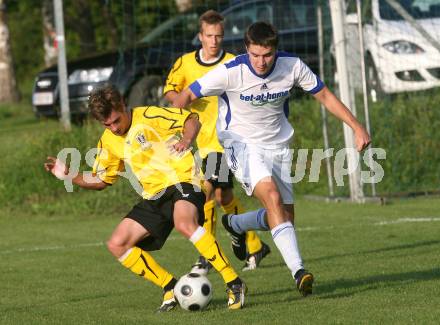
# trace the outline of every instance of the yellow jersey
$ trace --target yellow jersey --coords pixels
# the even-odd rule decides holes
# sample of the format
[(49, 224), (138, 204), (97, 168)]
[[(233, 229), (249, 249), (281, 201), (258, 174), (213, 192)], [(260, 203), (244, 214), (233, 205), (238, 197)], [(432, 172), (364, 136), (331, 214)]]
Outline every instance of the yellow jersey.
[(183, 182), (190, 183), (201, 188), (202, 181), (200, 175), (200, 171), (190, 150), (186, 151), (182, 154), (173, 153), (169, 147), (179, 140), (186, 119), (195, 114), (186, 110), (177, 108), (165, 108), (153, 106), (135, 108), (132, 112), (132, 118), (131, 125), (127, 133), (122, 136), (118, 136), (106, 129), (100, 139), (98, 145), (98, 151), (92, 171), (104, 182), (112, 185), (124, 171), (127, 164), (143, 188), (142, 197), (148, 200), (168, 187)]
[[(180, 92), (186, 88), (192, 83), (204, 75), (219, 64), (234, 58), (234, 55), (224, 52), (220, 58), (215, 62), (208, 64), (202, 62), (199, 55), (199, 50), (185, 54), (178, 58), (175, 63), (168, 76), (164, 89), (164, 95), (169, 91)], [(191, 111), (199, 114), (199, 119), (202, 125), (196, 140), (200, 155), (203, 159), (211, 152), (223, 152), (223, 149), (218, 140), (216, 129), (216, 123), (218, 115), (218, 100), (217, 96), (211, 96), (198, 99), (191, 104)]]

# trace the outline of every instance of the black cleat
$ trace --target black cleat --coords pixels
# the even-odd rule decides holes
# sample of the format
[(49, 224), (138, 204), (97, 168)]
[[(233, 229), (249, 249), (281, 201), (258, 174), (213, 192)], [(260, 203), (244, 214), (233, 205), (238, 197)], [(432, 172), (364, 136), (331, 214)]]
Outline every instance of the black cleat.
[(249, 254), (246, 259), (246, 263), (242, 269), (242, 271), (248, 271), (256, 269), (259, 265), (262, 259), (270, 253), (271, 251), (269, 246), (263, 242), (262, 243), (262, 247), (260, 250), (253, 254)]
[(222, 223), (224, 227), (228, 232), (230, 236), (232, 241), (231, 244), (234, 255), (240, 260), (245, 260), (246, 256), (246, 248), (245, 237), (246, 239), (245, 233), (241, 234), (239, 234), (233, 230), (229, 223), (229, 220), (232, 215), (230, 214), (224, 214), (222, 217)]
[(207, 275), (210, 269), (212, 269), (212, 266), (210, 262), (206, 260), (203, 256), (199, 256), (199, 257), (195, 264), (193, 265), (190, 273), (195, 273), (203, 275)]
[(295, 278), (297, 286), (298, 289), (301, 294), (305, 297), (311, 294), (312, 294), (312, 288), (314, 280), (313, 274), (303, 269), (301, 269), (295, 274)]
[(241, 282), (241, 284), (235, 284), (227, 287), (226, 291), (228, 296), (228, 308), (232, 310), (239, 309), (243, 308), (245, 300), (245, 296), (247, 292), (247, 287), (244, 282)]

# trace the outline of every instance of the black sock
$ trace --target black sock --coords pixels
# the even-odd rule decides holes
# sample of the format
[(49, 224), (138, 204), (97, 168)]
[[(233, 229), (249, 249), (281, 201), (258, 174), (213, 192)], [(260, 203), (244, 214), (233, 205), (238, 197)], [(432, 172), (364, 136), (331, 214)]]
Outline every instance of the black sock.
[(294, 276), (295, 280), (297, 280), (299, 276), (301, 276), (304, 271), (304, 269), (301, 269), (297, 271)]
[(228, 282), (226, 285), (230, 288), (234, 285), (241, 285), (242, 283), (241, 279), (238, 277), (232, 281)]
[(174, 288), (177, 282), (177, 280), (173, 277), (165, 287), (163, 288), (164, 292), (171, 290)]

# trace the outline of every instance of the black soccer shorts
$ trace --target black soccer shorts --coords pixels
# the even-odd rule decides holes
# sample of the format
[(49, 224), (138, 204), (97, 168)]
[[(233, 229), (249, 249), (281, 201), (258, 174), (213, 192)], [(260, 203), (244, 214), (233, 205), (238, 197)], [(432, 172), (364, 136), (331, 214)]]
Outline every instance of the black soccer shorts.
[(216, 152), (211, 152), (203, 159), (202, 164), (202, 170), (205, 176), (205, 180), (209, 181), (213, 186), (214, 188), (231, 189), (233, 188), (233, 175), (228, 166), (224, 153)]
[(150, 232), (150, 236), (145, 238), (135, 245), (146, 251), (152, 251), (161, 249), (172, 230), (174, 226), (173, 218), (174, 204), (179, 200), (184, 200), (192, 203), (197, 207), (198, 215), (198, 224), (202, 226), (204, 221), (204, 212), (205, 194), (198, 187), (188, 183), (180, 183), (166, 188), (162, 195), (158, 195), (157, 199), (143, 200), (135, 205), (126, 217), (132, 219), (140, 224)]

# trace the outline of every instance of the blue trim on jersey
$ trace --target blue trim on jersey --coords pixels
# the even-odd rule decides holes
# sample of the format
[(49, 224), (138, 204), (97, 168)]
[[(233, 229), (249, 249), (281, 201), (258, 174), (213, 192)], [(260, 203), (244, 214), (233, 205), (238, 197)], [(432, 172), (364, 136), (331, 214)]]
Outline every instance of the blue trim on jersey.
[(231, 61), (227, 63), (225, 63), (226, 68), (229, 69), (240, 65), (241, 64), (246, 64), (245, 57), (247, 56), (246, 54), (242, 54), (242, 55), (237, 56)]
[(287, 119), (289, 116), (289, 98), (288, 98), (284, 101), (283, 110), (286, 117)]
[(231, 120), (231, 110), (229, 100), (226, 93), (224, 92), (220, 97), (224, 100), (227, 106), (227, 112), (225, 118), (226, 125), (225, 130), (227, 130), (230, 122)]
[(192, 92), (199, 98), (203, 97), (203, 95), (201, 93), (201, 86), (199, 82), (198, 81), (194, 81), (189, 87)]
[(275, 55), (275, 58), (272, 66), (270, 70), (266, 73), (262, 75), (257, 74), (255, 70), (253, 68), (250, 62), (248, 53), (245, 57), (245, 63), (253, 74), (258, 77), (264, 79), (268, 77), (273, 71), (275, 68), (277, 62), (278, 56), (278, 51)]
[(316, 77), (317, 81), (317, 85), (312, 89), (308, 91), (308, 93), (315, 94), (324, 88), (325, 84), (322, 81), (317, 75)]

